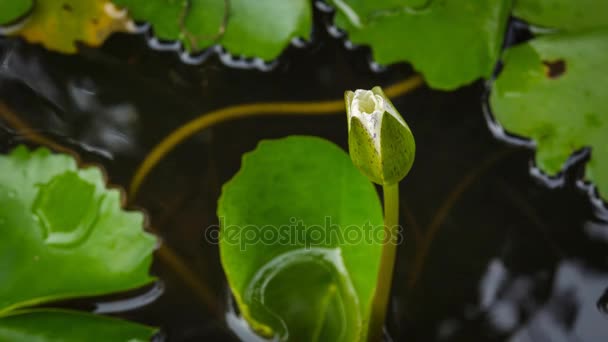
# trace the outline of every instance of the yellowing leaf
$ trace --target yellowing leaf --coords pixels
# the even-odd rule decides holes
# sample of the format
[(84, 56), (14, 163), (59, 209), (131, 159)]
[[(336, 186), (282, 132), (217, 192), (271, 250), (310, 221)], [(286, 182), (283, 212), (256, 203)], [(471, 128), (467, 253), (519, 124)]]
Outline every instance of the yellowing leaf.
[(108, 36), (115, 32), (127, 32), (132, 30), (133, 24), (125, 11), (120, 11), (108, 0), (37, 0), (35, 4), (32, 13), (23, 24), (15, 26), (14, 30), (11, 34), (20, 36), (33, 43), (39, 43), (49, 49), (67, 53), (75, 53), (77, 49), (76, 42), (81, 42), (93, 46), (100, 46)]

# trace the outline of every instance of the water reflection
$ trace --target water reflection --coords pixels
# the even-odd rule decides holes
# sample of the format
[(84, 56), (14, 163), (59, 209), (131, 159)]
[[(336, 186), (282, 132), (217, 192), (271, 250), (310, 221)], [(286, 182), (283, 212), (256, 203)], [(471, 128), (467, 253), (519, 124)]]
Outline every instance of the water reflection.
[[(4, 94), (4, 99), (26, 118), (22, 121), (32, 124), (31, 130), (63, 137), (87, 150), (98, 154), (107, 159), (114, 159), (115, 154), (132, 155), (139, 150), (137, 143), (139, 114), (136, 108), (127, 101), (108, 101), (104, 98), (108, 95), (106, 86), (98, 83), (98, 77), (92, 72), (85, 71), (70, 75), (63, 75), (61, 69), (56, 68), (50, 60), (42, 58), (35, 47), (27, 46), (17, 41), (0, 41), (3, 53), (0, 65), (0, 88)], [(23, 94), (29, 92), (35, 94), (36, 101), (23, 102)], [(128, 94), (124, 94), (124, 98), (128, 98)]]
[(122, 313), (142, 308), (156, 301), (164, 292), (164, 285), (161, 281), (157, 281), (149, 290), (142, 294), (130, 298), (112, 301), (99, 302), (95, 304), (94, 313), (100, 314), (117, 313)]
[[(605, 339), (608, 334), (606, 307), (608, 300), (608, 274), (606, 270), (607, 253), (602, 253), (603, 257), (589, 260), (564, 255), (560, 256), (553, 269), (543, 268), (521, 273), (521, 266), (516, 266), (505, 263), (505, 259), (496, 257), (490, 260), (479, 282), (477, 306), (462, 314), (461, 318), (453, 317), (443, 320), (439, 325), (437, 331), (437, 339), (445, 341), (457, 341), (477, 335), (476, 339), (519, 342), (536, 341), (599, 341)], [(588, 243), (598, 244), (597, 248), (605, 251), (608, 246), (608, 224), (594, 221), (584, 224), (584, 230), (589, 238)], [(475, 329), (484, 328), (476, 331), (470, 331), (472, 323)]]
[(605, 316), (593, 306), (601, 296), (608, 284), (608, 275), (591, 268), (574, 259), (568, 259), (559, 263), (552, 285), (552, 294), (545, 303), (531, 316), (526, 324), (515, 332), (511, 340), (515, 342), (534, 341), (603, 341), (608, 334), (608, 327)]
[(103, 151), (106, 157), (112, 159), (114, 154), (133, 155), (136, 151), (137, 126), (139, 119), (139, 114), (136, 108), (130, 103), (124, 103), (104, 104), (100, 102), (99, 94), (95, 92), (95, 83), (89, 78), (69, 80), (67, 86), (67, 92), (70, 96), (71, 102), (79, 117), (71, 119), (82, 124), (74, 128), (79, 131), (78, 140), (94, 147), (99, 151)]

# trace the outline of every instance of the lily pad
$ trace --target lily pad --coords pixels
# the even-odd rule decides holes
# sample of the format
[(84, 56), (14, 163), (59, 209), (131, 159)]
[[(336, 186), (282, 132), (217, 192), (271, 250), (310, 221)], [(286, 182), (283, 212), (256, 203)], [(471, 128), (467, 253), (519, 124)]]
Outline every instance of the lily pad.
[(372, 49), (375, 61), (384, 65), (404, 61), (409, 62), (420, 72), (431, 87), (448, 90), (467, 84), (481, 77), (487, 78), (491, 75), (500, 52), (507, 21), (511, 7), (511, 1), (429, 0), (425, 1), (403, 0), (331, 0), (337, 11), (335, 19), (336, 25), (347, 32), (349, 40), (356, 44), (369, 45)]
[(566, 33), (546, 35), (507, 50), (504, 57), (504, 68), (493, 86), (490, 101), (493, 113), (498, 121), (506, 130), (515, 134), (533, 139), (537, 146), (536, 161), (537, 166), (549, 175), (554, 175), (560, 171), (571, 154), (585, 147), (591, 148), (591, 158), (586, 167), (586, 178), (596, 184), (602, 197), (608, 200), (608, 101), (608, 79), (600, 75), (608, 75), (608, 29), (577, 33)]
[(114, 0), (116, 4), (126, 7), (133, 18), (151, 23), (156, 37), (162, 40), (181, 40), (188, 50), (194, 52), (220, 43), (231, 54), (249, 57), (257, 57), (267, 60), (275, 59), (293, 38), (301, 37), (306, 39), (310, 37), (312, 26), (312, 5), (310, 0), (266, 0), (262, 1), (240, 0), (189, 0), (181, 1), (159, 0)]
[(18, 147), (9, 155), (0, 156), (0, 261), (0, 315), (17, 308), (61, 299), (104, 294), (136, 288), (151, 282), (155, 279), (148, 274), (156, 239), (143, 231), (143, 215), (138, 212), (126, 212), (121, 209), (121, 193), (117, 190), (107, 189), (103, 175), (98, 168), (79, 169), (71, 156), (51, 154), (46, 148), (30, 151), (24, 147)]
[(80, 42), (92, 46), (100, 46), (113, 32), (127, 32), (131, 30), (132, 23), (125, 13), (116, 9), (110, 0), (39, 0), (34, 2), (31, 9), (31, 1), (19, 0), (3, 0), (0, 5), (0, 10), (5, 9), (10, 11), (0, 15), (0, 25), (11, 25), (15, 19), (28, 15), (23, 23), (16, 24), (4, 30), (10, 34), (20, 36), (32, 43), (40, 43), (48, 49), (68, 53), (73, 53), (77, 52), (76, 42)]
[(608, 27), (608, 21), (607, 17), (608, 9), (608, 1), (586, 0), (517, 0), (514, 4), (513, 13), (515, 16), (537, 26), (572, 31), (603, 27)]
[(314, 137), (293, 136), (284, 139), (261, 142), (255, 151), (244, 155), (241, 169), (224, 187), (217, 207), (221, 225), (220, 250), (222, 263), (230, 286), (243, 316), (258, 333), (266, 336), (275, 335), (281, 340), (291, 339), (306, 341), (347, 341), (364, 340), (379, 266), (383, 235), (383, 223), (381, 205), (374, 187), (355, 167), (346, 153), (330, 142)]
[(139, 342), (150, 341), (156, 331), (155, 329), (125, 321), (88, 314), (68, 311), (44, 309), (18, 312), (0, 318), (0, 340), (15, 342), (79, 342), (83, 341), (94, 342), (105, 342), (109, 341), (124, 342)]

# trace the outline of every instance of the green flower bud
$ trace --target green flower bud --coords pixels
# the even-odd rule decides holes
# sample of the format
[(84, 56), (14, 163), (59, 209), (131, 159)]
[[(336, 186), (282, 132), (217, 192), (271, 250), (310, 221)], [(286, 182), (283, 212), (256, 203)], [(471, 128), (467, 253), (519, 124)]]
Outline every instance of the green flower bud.
[(352, 161), (357, 168), (372, 181), (381, 185), (388, 185), (396, 183), (403, 179), (412, 167), (415, 155), (415, 143), (413, 135), (409, 127), (380, 87), (375, 87), (371, 90), (346, 91), (345, 99), (348, 123), (349, 141), (349, 150)]

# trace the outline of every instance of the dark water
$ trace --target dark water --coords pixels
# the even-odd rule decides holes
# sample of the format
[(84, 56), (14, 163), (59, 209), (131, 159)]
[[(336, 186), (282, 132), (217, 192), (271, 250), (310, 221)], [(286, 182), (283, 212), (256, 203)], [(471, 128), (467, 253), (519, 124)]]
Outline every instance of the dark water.
[[(553, 188), (540, 181), (531, 167), (532, 150), (498, 141), (489, 131), (482, 107), (485, 84), (478, 82), (454, 92), (440, 92), (422, 88), (394, 101), (414, 131), (418, 148), (415, 166), (402, 185), (401, 219), (407, 230), (406, 243), (399, 249), (388, 328), (393, 341), (608, 341), (608, 224), (601, 221), (587, 194), (575, 185), (582, 174), (584, 157), (574, 162)], [(60, 55), (11, 39), (0, 40), (0, 99), (39, 132), (79, 152), (83, 162), (103, 164), (112, 183), (126, 187), (138, 163), (158, 141), (180, 125), (209, 110), (240, 103), (289, 100), (310, 101), (340, 98), (344, 90), (390, 84), (413, 73), (407, 65), (397, 65), (380, 72), (370, 71), (369, 53), (365, 48), (347, 49), (341, 40), (329, 36), (319, 15), (313, 43), (299, 49), (292, 46), (271, 72), (227, 68), (216, 55), (197, 66), (182, 64), (174, 53), (150, 51), (143, 36), (114, 35), (101, 50), (84, 48), (79, 56)], [(167, 341), (236, 340), (243, 330), (230, 328), (225, 317), (231, 307), (217, 247), (204, 241), (204, 228), (218, 223), (215, 212), (221, 185), (237, 172), (242, 154), (253, 149), (260, 140), (295, 134), (322, 136), (346, 148), (346, 122), (344, 114), (319, 117), (250, 118), (214, 126), (184, 143), (159, 164), (144, 184), (133, 206), (147, 211), (151, 225), (159, 231), (165, 245), (170, 246), (187, 264), (192, 277), (205, 289), (195, 292), (171, 266), (157, 257), (152, 271), (162, 281), (154, 287), (108, 297), (62, 304), (92, 310), (99, 302), (98, 310), (161, 328)], [(28, 143), (27, 132), (15, 131), (1, 120), (0, 143), (3, 152), (20, 143)], [(527, 33), (513, 29), (510, 40), (524, 39)], [(420, 262), (425, 239), (429, 256)], [(211, 300), (203, 300), (202, 290)]]

